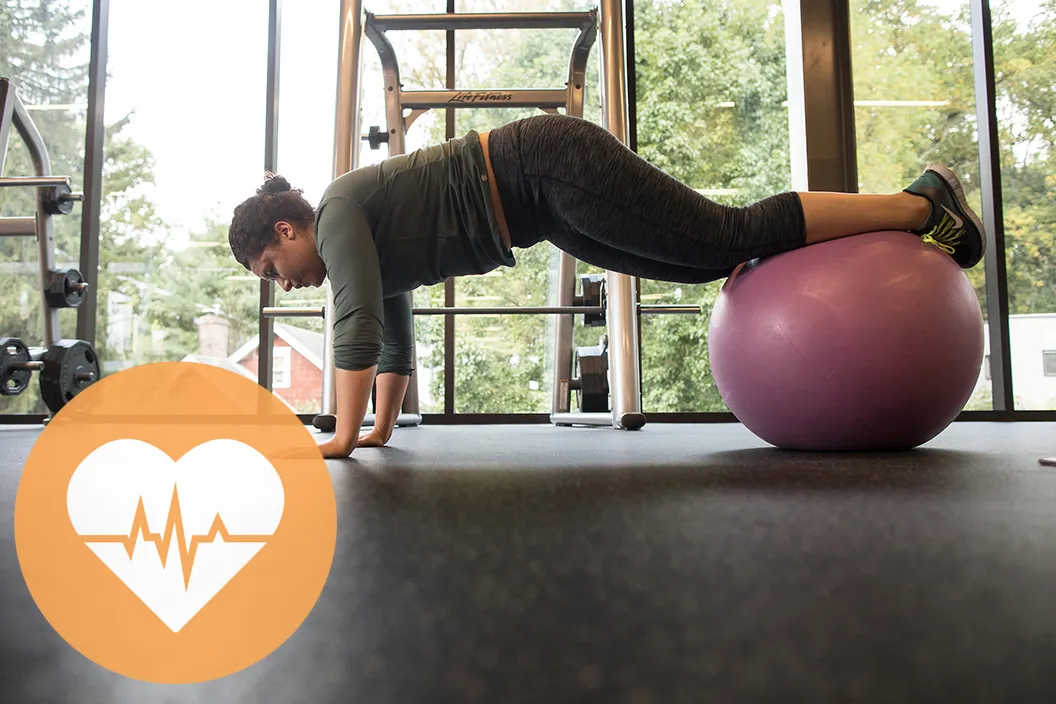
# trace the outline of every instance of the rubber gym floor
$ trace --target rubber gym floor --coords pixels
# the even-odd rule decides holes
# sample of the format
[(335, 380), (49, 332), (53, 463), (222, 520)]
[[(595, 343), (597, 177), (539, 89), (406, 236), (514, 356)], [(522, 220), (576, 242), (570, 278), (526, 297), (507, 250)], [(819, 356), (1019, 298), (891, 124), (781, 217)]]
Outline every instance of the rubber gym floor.
[(534, 426), (427, 426), (397, 431), (388, 449), (358, 449), (351, 460), (328, 462), (338, 504), (338, 540), (330, 578), (313, 612), (290, 639), (262, 662), (226, 678), (197, 685), (163, 686), (128, 680), (93, 664), (64, 643), (38, 611), (22, 580), (13, 541), (13, 510), (20, 471), (40, 429), (9, 427), (0, 431), (0, 589), (2, 702), (63, 704), (279, 702), (604, 702), (634, 704), (681, 702), (1056, 702), (1056, 468), (1038, 466), (1037, 457), (1056, 454), (1056, 426), (1050, 423), (958, 423), (920, 450), (890, 454), (814, 454), (773, 450), (737, 425), (649, 425), (640, 432)]

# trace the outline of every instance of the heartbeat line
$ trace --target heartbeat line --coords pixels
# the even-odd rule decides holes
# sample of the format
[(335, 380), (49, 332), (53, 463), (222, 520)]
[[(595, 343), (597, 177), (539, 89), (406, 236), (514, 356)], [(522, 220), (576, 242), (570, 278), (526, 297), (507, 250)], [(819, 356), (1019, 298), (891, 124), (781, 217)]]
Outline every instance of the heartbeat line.
[(204, 535), (193, 535), (188, 543), (186, 539), (177, 489), (174, 487), (168, 514), (163, 533), (150, 533), (142, 496), (140, 497), (132, 526), (128, 535), (104, 535), (82, 536), (86, 543), (119, 543), (123, 545), (130, 559), (133, 557), (136, 544), (140, 536), (146, 542), (154, 543), (163, 567), (165, 567), (172, 539), (176, 538), (185, 585), (185, 589), (189, 588), (189, 582), (197, 549), (201, 544), (214, 542), (219, 534), (225, 543), (253, 543), (266, 542), (272, 535), (231, 535), (217, 512), (208, 534)]

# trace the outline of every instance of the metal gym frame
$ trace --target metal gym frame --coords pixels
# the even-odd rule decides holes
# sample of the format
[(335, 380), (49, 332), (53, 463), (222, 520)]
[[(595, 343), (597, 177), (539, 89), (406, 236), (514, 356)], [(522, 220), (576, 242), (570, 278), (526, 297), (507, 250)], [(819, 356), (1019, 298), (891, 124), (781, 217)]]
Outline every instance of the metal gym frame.
[[(853, 128), (848, 0), (784, 0), (784, 6), (789, 30), (790, 74), (796, 64), (804, 114), (805, 156), (811, 189), (855, 190), (855, 183), (846, 177), (857, 167), (853, 139), (847, 139), (846, 125)], [(969, 0), (972, 25), (983, 220), (989, 239), (985, 263), (994, 411), (962, 411), (959, 421), (1056, 421), (1056, 411), (1014, 411), (1009, 341), (1008, 298), (994, 76), (990, 0)], [(106, 53), (109, 31), (109, 0), (92, 0), (92, 41), (89, 72), (80, 270), (89, 284), (85, 302), (77, 309), (78, 337), (95, 345), (99, 252), (99, 217), (103, 152)], [(278, 79), (280, 0), (269, 0), (268, 78), (265, 105), (270, 112), (265, 134), (265, 169), (276, 167)], [(453, 326), (449, 326), (447, 336), (445, 413), (424, 416), (429, 423), (550, 423), (549, 414), (454, 414), (453, 409)], [(635, 148), (634, 0), (625, 0), (627, 32), (628, 143)], [(341, 0), (341, 65), (359, 61), (351, 54), (354, 39), (357, 50), (363, 33), (358, 14), (349, 13), (359, 1)], [(649, 413), (653, 422), (736, 422), (731, 413), (715, 412)], [(346, 145), (342, 153), (335, 154), (335, 167), (343, 160), (347, 171), (358, 151), (358, 141), (351, 137), (360, 127), (338, 120), (335, 143)], [(353, 95), (347, 82), (338, 82), (338, 110), (345, 115), (358, 114), (358, 95)], [(48, 417), (43, 414), (4, 414), (5, 423), (39, 423)], [(261, 318), (261, 349), (271, 349), (272, 318)], [(274, 285), (261, 281), (261, 308), (273, 306)], [(448, 47), (448, 88), (453, 88), (453, 51)], [(270, 370), (261, 368), (260, 385), (270, 387)], [(449, 281), (447, 306), (454, 303)], [(790, 104), (797, 99), (797, 92), (789, 91)], [(303, 414), (302, 421), (311, 422), (313, 414)], [(449, 0), (448, 11), (454, 11), (454, 3)]]
[[(45, 189), (63, 188), (67, 193), (62, 198), (67, 201), (82, 201), (83, 193), (72, 193), (69, 177), (53, 176), (48, 151), (41, 135), (18, 95), (15, 87), (7, 78), (0, 78), (0, 174), (3, 174), (11, 129), (15, 130), (24, 142), (34, 167), (35, 177), (0, 177), (0, 187), (33, 187), (35, 196), (35, 214), (30, 216), (0, 217), (0, 237), (35, 237), (38, 245), (38, 270), (42, 287), (46, 286), (50, 271), (57, 268), (54, 233), (53, 213), (45, 199)], [(43, 328), (42, 347), (50, 347), (61, 339), (58, 309), (49, 306), (46, 296), (41, 294)], [(90, 284), (85, 288), (89, 290), (95, 287)]]
[[(603, 110), (605, 127), (626, 145), (628, 140), (623, 8), (621, 0), (604, 0), (599, 12), (456, 14), (385, 16), (363, 13), (362, 0), (345, 0), (342, 4), (334, 177), (357, 166), (362, 129), (359, 124), (360, 52), (364, 33), (378, 51), (384, 74), (387, 132), (366, 137), (375, 145), (387, 141), (390, 156), (405, 153), (405, 134), (416, 119), (430, 109), (535, 107), (551, 113), (562, 107), (568, 115), (583, 117), (586, 63), (600, 25), (602, 49)], [(386, 33), (400, 30), (551, 29), (574, 28), (580, 31), (572, 49), (566, 86), (561, 89), (404, 91), (401, 85), (398, 61)], [(414, 313), (452, 315), (510, 313), (558, 314), (554, 344), (553, 410), (549, 420), (558, 425), (608, 425), (623, 429), (638, 429), (645, 423), (641, 400), (636, 281), (629, 276), (608, 271), (605, 312), (609, 343), (611, 413), (572, 413), (569, 406), (573, 369), (573, 314), (585, 310), (574, 305), (576, 260), (564, 252), (559, 253), (557, 306), (547, 307), (488, 309), (456, 308), (416, 309)], [(324, 309), (324, 364), (322, 410), (320, 427), (329, 427), (336, 404), (332, 353), (333, 335), (333, 294), (328, 284)], [(421, 422), (416, 382), (412, 377), (397, 425), (415, 425)], [(294, 309), (262, 305), (261, 318), (319, 315), (319, 308)], [(640, 312), (700, 313), (697, 306), (665, 306)], [(260, 357), (271, 350), (262, 345)]]

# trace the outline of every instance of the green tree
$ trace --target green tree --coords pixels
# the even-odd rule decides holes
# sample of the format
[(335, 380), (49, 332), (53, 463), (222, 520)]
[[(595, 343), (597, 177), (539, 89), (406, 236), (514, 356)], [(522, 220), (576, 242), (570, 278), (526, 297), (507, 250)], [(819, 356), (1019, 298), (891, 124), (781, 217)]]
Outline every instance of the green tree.
[[(61, 0), (34, 2), (20, 0), (6, 3), (0, 11), (0, 33), (5, 39), (0, 46), (0, 76), (10, 79), (46, 144), (53, 174), (77, 174), (83, 161), (84, 115), (77, 109), (45, 109), (51, 106), (79, 105), (84, 103), (87, 84), (85, 67), (79, 61), (86, 37), (77, 34), (76, 29), (83, 26), (84, 14)], [(0, 279), (0, 334), (21, 337), (29, 344), (37, 344), (42, 333), (37, 244), (33, 238), (2, 238), (0, 242), (0, 263), (4, 274)], [(77, 262), (79, 249), (79, 216), (55, 217), (56, 259), (61, 263)], [(34, 215), (35, 205), (33, 188), (0, 188), (0, 217)], [(11, 129), (3, 176), (31, 175), (35, 173), (28, 151), (16, 131)], [(33, 394), (29, 393), (17, 400), (3, 399), (5, 407), (22, 411)], [(72, 311), (64, 311), (60, 317), (63, 330), (71, 330), (76, 320)]]
[[(635, 4), (639, 151), (646, 159), (693, 187), (727, 190), (711, 197), (732, 204), (744, 204), (789, 187), (784, 32), (779, 3), (747, 0), (706, 3), (658, 1)], [(894, 192), (906, 186), (930, 160), (949, 164), (963, 175), (973, 206), (979, 203), (974, 81), (968, 6), (952, 14), (922, 0), (863, 0), (852, 4), (855, 98), (866, 103), (856, 109), (861, 192)], [(1056, 2), (1048, 0), (1030, 26), (1017, 26), (1005, 2), (995, 8), (994, 27), (1010, 295), (1012, 312), (1050, 312), (1056, 305), (1054, 169), (1052, 152), (1056, 50)], [(709, 371), (706, 328), (718, 285), (676, 287), (662, 282), (642, 281), (643, 300), (700, 303), (706, 314), (700, 318), (650, 317), (643, 318), (643, 386), (646, 410), (719, 410), (723, 407)], [(490, 61), (494, 75), (535, 74), (538, 58), (511, 42), (501, 60)], [(920, 107), (870, 105), (868, 101), (936, 101)], [(985, 290), (983, 267), (968, 272), (982, 300)], [(596, 331), (577, 330), (577, 344), (595, 344)]]
[[(6, 40), (0, 48), (0, 75), (11, 79), (26, 106), (39, 106), (29, 113), (46, 143), (53, 173), (72, 177), (75, 189), (80, 186), (84, 167), (88, 49), (91, 33), (83, 10), (73, 9), (67, 0), (10, 1), (0, 11), (0, 31)], [(106, 128), (100, 239), (103, 260), (97, 284), (99, 305), (97, 350), (104, 361), (108, 358), (107, 300), (111, 291), (120, 292), (129, 287), (125, 272), (109, 264), (124, 264), (124, 270), (146, 267), (150, 251), (139, 242), (142, 231), (162, 228), (151, 203), (136, 192), (139, 187), (153, 180), (151, 153), (123, 134), (130, 120), (127, 115)], [(31, 238), (0, 239), (0, 264), (7, 274), (0, 279), (0, 331), (3, 335), (19, 335), (29, 344), (37, 344), (42, 332), (37, 246)], [(77, 207), (71, 215), (54, 217), (57, 265), (78, 267), (80, 247), (80, 211)], [(34, 195), (30, 189), (0, 189), (0, 216), (28, 215), (34, 212)], [(27, 175), (33, 173), (29, 155), (22, 141), (14, 133), (10, 139), (4, 175)], [(44, 406), (32, 390), (19, 397), (2, 400), (4, 412), (43, 412)], [(76, 322), (76, 310), (60, 310), (60, 333), (73, 338)]]
[[(961, 174), (970, 204), (980, 209), (979, 165), (970, 18), (966, 2), (958, 12), (949, 15), (919, 0), (862, 0), (854, 4), (852, 28), (855, 68), (855, 97), (859, 100), (932, 100), (938, 104), (926, 107), (859, 107), (856, 112), (859, 173), (863, 191), (886, 192), (901, 189), (930, 160), (949, 164)], [(1056, 311), (1056, 269), (1051, 265), (1056, 251), (1056, 203), (1053, 196), (1053, 87), (1056, 83), (1056, 2), (1047, 0), (1030, 24), (1018, 24), (1013, 15), (1014, 1), (995, 3), (993, 18), (995, 72), (1010, 313), (1044, 313)], [(983, 266), (968, 271), (984, 312), (986, 284)], [(986, 393), (973, 400), (969, 408), (989, 407), (990, 397)]]
[[(779, 3), (756, 0), (709, 3), (654, 2), (636, 4), (639, 152), (649, 160), (694, 187), (731, 189), (730, 203), (746, 203), (788, 187), (788, 150), (783, 28)], [(550, 341), (553, 321), (531, 316), (458, 319), (456, 339), (456, 409), (460, 412), (542, 412), (550, 409)], [(708, 317), (643, 318), (643, 385), (647, 410), (721, 410), (723, 406), (710, 375), (706, 344)], [(458, 87), (550, 87), (565, 84), (574, 32), (492, 32), (456, 46)], [(460, 279), (457, 283), (458, 304), (535, 305), (542, 303), (553, 271), (551, 253), (546, 246), (517, 251), (518, 266), (487, 276)], [(718, 286), (673, 286), (667, 283), (642, 281), (643, 300), (698, 303), (709, 313)], [(534, 112), (476, 110), (458, 111), (458, 133), (491, 128)], [(443, 43), (422, 43), (419, 48), (433, 57), (419, 73), (405, 72), (406, 84), (441, 87), (444, 80)], [(598, 45), (594, 46), (587, 76), (585, 118), (599, 121)], [(430, 366), (442, 366), (442, 326), (418, 319), (419, 343), (432, 351)], [(600, 329), (576, 326), (575, 345), (597, 345)], [(473, 7), (477, 10), (539, 10), (538, 4), (502, 2), (501, 7)], [(584, 3), (556, 0), (546, 10), (584, 10)], [(436, 121), (431, 139), (442, 139), (442, 121)], [(435, 397), (442, 395), (441, 379), (436, 379), (432, 390)], [(580, 273), (597, 271), (581, 264)]]
[[(227, 222), (216, 220), (205, 223), (201, 231), (193, 234), (186, 246), (176, 246), (168, 242), (158, 251), (144, 289), (143, 312), (151, 331), (165, 339), (157, 353), (149, 353), (150, 361), (178, 361), (199, 349), (199, 338), (195, 319), (210, 313), (227, 318), (231, 324), (231, 347), (257, 333), (259, 298), (259, 281), (249, 280), (247, 273), (232, 257), (227, 242)], [(242, 277), (248, 280), (235, 279), (230, 277)]]
[(1056, 158), (1053, 147), (1056, 136), (1056, 100), (1053, 95), (1056, 82), (1056, 2), (1049, 0), (1027, 27), (1018, 27), (1006, 16), (995, 30), (996, 79), (1001, 108), (1002, 182), (1009, 290), (1009, 308), (1012, 313), (1056, 313), (1056, 206)]
[[(789, 188), (789, 160), (784, 25), (779, 3), (762, 0), (733, 0), (711, 3), (657, 1), (635, 4), (638, 154), (688, 185), (705, 191), (713, 200), (740, 206)], [(669, 283), (642, 280), (642, 302), (699, 304), (704, 314), (698, 317), (644, 316), (642, 320), (643, 363), (642, 368), (643, 407), (647, 411), (720, 411), (726, 409), (711, 374), (707, 345), (708, 325), (720, 283), (675, 286)]]
[[(470, 317), (459, 320), (456, 341), (456, 411), (478, 413), (547, 412), (551, 409), (552, 341), (556, 317), (515, 315), (500, 317)], [(567, 82), (572, 49), (579, 32), (575, 29), (485, 32), (458, 46), (458, 87), (505, 89), (564, 88)], [(493, 276), (462, 278), (457, 283), (457, 299), (461, 305), (514, 306), (537, 306), (557, 303), (547, 294), (551, 277), (556, 275), (556, 260), (551, 246), (541, 245), (528, 250), (516, 250), (517, 267), (496, 271)], [(476, 109), (459, 110), (456, 121), (459, 135), (471, 129), (483, 132), (524, 117), (541, 114), (538, 109)], [(599, 48), (595, 43), (585, 70), (584, 118), (596, 122), (601, 121), (598, 64)], [(479, 11), (541, 11), (537, 3), (493, 2)], [(586, 9), (584, 3), (573, 0), (554, 0), (547, 11), (574, 11)], [(598, 344), (596, 328), (577, 332), (585, 344)], [(483, 54), (489, 61), (466, 60)]]

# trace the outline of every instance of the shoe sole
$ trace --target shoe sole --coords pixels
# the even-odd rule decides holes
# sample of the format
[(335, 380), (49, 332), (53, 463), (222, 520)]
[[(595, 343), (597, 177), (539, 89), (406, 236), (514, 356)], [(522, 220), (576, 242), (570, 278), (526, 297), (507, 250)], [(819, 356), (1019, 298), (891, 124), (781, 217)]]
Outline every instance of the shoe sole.
[(930, 170), (940, 175), (952, 189), (956, 200), (961, 209), (977, 229), (980, 235), (981, 242), (980, 261), (984, 258), (987, 246), (987, 240), (986, 233), (979, 218), (968, 205), (965, 198), (963, 188), (958, 178), (951, 169), (941, 164), (929, 164), (925, 170)]

